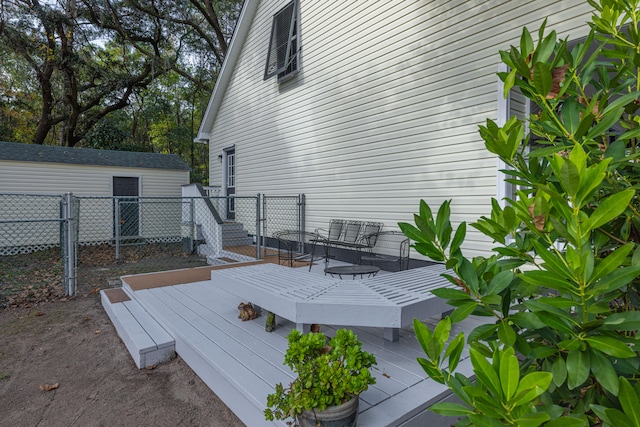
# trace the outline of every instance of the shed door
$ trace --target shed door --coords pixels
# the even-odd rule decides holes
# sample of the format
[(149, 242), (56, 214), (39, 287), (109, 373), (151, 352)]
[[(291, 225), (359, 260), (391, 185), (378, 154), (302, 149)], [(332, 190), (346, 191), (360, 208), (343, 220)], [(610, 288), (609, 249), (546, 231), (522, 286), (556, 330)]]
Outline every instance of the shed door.
[[(140, 218), (139, 209), (139, 177), (113, 177), (114, 214), (114, 224), (119, 224), (119, 235), (122, 237), (138, 237), (140, 234), (140, 226), (139, 222)], [(118, 205), (116, 210), (116, 202)]]

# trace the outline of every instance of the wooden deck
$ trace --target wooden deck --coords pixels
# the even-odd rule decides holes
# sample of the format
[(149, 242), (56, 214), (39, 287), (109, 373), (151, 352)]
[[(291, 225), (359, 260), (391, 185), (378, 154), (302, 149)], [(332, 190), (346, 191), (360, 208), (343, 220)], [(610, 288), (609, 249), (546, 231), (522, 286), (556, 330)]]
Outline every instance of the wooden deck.
[[(136, 276), (122, 278), (124, 289), (130, 297), (139, 303), (175, 340), (175, 350), (185, 361), (245, 424), (251, 427), (260, 426), (286, 425), (281, 422), (274, 423), (265, 421), (263, 414), (267, 396), (279, 382), (287, 384), (293, 376), (288, 367), (282, 364), (287, 345), (286, 335), (296, 325), (279, 317), (277, 329), (271, 333), (264, 332), (265, 315), (252, 321), (242, 322), (238, 317), (239, 298), (219, 287), (211, 280), (153, 287), (136, 286), (136, 291), (127, 282), (136, 282)], [(415, 359), (424, 355), (411, 328), (401, 329), (399, 339), (394, 342), (385, 341), (383, 328), (351, 327), (364, 344), (364, 349), (375, 354), (378, 362), (374, 373), (377, 383), (360, 396), (359, 426), (450, 426), (452, 422), (425, 410), (432, 404), (450, 396), (445, 387), (429, 380)], [(462, 361), (459, 370), (470, 374), (470, 364), (468, 360)], [(479, 320), (471, 319), (461, 326), (468, 330), (477, 325)], [(322, 330), (331, 337), (337, 327), (322, 326)], [(433, 325), (437, 318), (426, 321)]]

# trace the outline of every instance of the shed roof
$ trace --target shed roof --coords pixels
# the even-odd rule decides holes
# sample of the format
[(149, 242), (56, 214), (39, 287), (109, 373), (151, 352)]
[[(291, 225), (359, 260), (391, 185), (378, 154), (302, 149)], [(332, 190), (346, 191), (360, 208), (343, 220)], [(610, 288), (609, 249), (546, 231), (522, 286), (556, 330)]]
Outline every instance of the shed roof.
[(189, 166), (178, 156), (174, 154), (166, 154), (142, 152), (133, 152), (109, 150), (101, 150), (85, 148), (77, 148), (8, 142), (0, 142), (0, 160), (55, 163), (85, 165), (158, 169), (175, 170), (190, 170)]

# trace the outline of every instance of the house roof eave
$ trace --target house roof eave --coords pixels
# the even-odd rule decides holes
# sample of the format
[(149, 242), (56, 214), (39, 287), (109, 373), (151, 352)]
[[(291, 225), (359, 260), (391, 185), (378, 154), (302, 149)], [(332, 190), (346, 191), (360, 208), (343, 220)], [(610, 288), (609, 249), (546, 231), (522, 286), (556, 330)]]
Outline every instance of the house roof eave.
[(259, 0), (245, 0), (232, 38), (225, 58), (217, 79), (197, 135), (195, 139), (198, 142), (209, 141), (209, 134), (214, 122), (235, 67), (237, 63), (243, 46), (248, 34), (252, 22), (258, 8)]

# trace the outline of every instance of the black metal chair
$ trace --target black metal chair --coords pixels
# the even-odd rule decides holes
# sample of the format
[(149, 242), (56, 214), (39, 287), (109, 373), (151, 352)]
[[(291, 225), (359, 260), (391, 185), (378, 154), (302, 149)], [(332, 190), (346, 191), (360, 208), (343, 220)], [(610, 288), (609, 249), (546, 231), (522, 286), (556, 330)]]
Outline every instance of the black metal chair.
[(315, 246), (321, 237), (316, 233), (295, 230), (284, 230), (273, 233), (273, 237), (277, 239), (278, 243), (278, 264), (284, 261), (292, 268), (296, 261), (303, 262), (309, 262), (310, 270), (314, 260)]
[(387, 263), (396, 264), (399, 270), (407, 270), (409, 265), (410, 243), (410, 239), (405, 236), (401, 231), (382, 231), (381, 232), (373, 233), (365, 237), (369, 242), (369, 246), (362, 254), (360, 258), (360, 263), (368, 263), (372, 265), (380, 263)]

